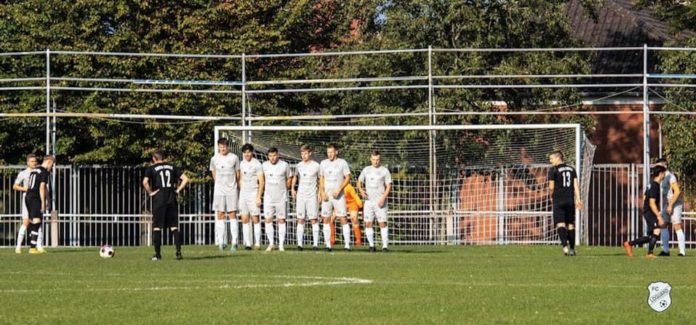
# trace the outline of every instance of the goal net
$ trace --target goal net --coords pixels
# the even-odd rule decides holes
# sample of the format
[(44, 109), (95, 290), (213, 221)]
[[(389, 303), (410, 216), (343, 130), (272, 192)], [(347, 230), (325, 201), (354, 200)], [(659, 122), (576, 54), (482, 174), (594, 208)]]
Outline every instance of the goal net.
[[(219, 126), (215, 128), (215, 143), (221, 136), (229, 139), (232, 152), (241, 156), (240, 148), (245, 143), (251, 143), (255, 149), (255, 158), (266, 161), (266, 151), (271, 147), (277, 147), (281, 158), (293, 165), (300, 161), (300, 147), (306, 143), (314, 148), (313, 159), (319, 162), (326, 158), (326, 146), (332, 142), (339, 147), (339, 156), (347, 161), (351, 170), (351, 183), (355, 187), (360, 170), (370, 164), (370, 152), (374, 149), (381, 151), (382, 163), (392, 174), (393, 188), (388, 200), (391, 242), (406, 244), (496, 244), (519, 243), (552, 243), (558, 240), (552, 220), (547, 174), (550, 167), (548, 160), (549, 153), (556, 150), (563, 152), (567, 163), (577, 168), (585, 202), (594, 148), (585, 138), (578, 124), (551, 124), (547, 125), (478, 125), (422, 126)], [(295, 217), (294, 201), (288, 200), (289, 229), (294, 229)], [(582, 238), (584, 213), (580, 213), (577, 223), (578, 238)], [(288, 236), (287, 241), (293, 243), (295, 236)]]

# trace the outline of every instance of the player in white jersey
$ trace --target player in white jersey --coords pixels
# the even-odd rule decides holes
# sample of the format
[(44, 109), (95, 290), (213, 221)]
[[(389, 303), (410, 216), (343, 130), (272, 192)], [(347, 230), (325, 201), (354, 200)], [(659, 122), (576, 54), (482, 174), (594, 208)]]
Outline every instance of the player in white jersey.
[(338, 158), (338, 147), (332, 143), (327, 146), (327, 159), (323, 160), (320, 165), (320, 173), (319, 194), (322, 202), (321, 209), (321, 213), (323, 225), (323, 232), (327, 251), (332, 251), (331, 238), (331, 227), (335, 226), (331, 222), (332, 211), (338, 217), (342, 226), (342, 230), (345, 250), (350, 252), (350, 227), (347, 220), (347, 214), (346, 201), (344, 193), (344, 188), (350, 181), (350, 170), (348, 164), (344, 159)]
[(284, 244), (287, 230), (285, 220), (287, 213), (287, 208), (288, 189), (292, 183), (293, 175), (288, 163), (279, 159), (279, 154), (277, 148), (269, 148), (268, 153), (268, 161), (262, 163), (265, 182), (263, 205), (266, 234), (269, 244), (267, 251), (271, 251), (275, 248), (274, 241), (274, 235), (273, 218), (275, 215), (278, 226), (279, 241), (278, 250), (284, 252)]
[(254, 248), (259, 250), (261, 239), (260, 208), (262, 203), (262, 198), (265, 182), (262, 165), (257, 159), (253, 157), (254, 147), (250, 144), (246, 144), (242, 146), (242, 154), (243, 158), (240, 167), (241, 172), (239, 205), (242, 218), (243, 232), (242, 230), (244, 244), (246, 250), (251, 250), (252, 244), (250, 230), (251, 223), (253, 222)]
[[(312, 225), (313, 245), (313, 250), (318, 250), (319, 238), (318, 209), (318, 187), (320, 166), (317, 162), (311, 159), (312, 152), (312, 148), (306, 144), (301, 147), (301, 155), (302, 161), (297, 164), (295, 176), (292, 182), (291, 189), (292, 197), (296, 199), (297, 229), (297, 235), (298, 250), (303, 250), (303, 240), (305, 219), (309, 219)], [(297, 183), (299, 183), (298, 189), (294, 190)]]
[[(683, 194), (681, 190), (676, 176), (671, 171), (667, 170), (664, 178), (661, 183), (661, 211), (664, 221), (672, 224), (673, 229), (677, 235), (677, 239), (679, 252), (678, 256), (685, 256), (685, 234), (682, 225), (682, 216), (684, 205), (684, 201)], [(662, 227), (661, 232), (662, 252), (658, 255), (663, 256), (669, 256), (669, 242), (670, 232), (668, 227)], [(662, 166), (668, 170), (668, 163), (666, 159), (660, 158), (655, 165)]]
[[(25, 202), (26, 193), (28, 190), (31, 171), (37, 167), (37, 157), (33, 154), (29, 154), (26, 160), (27, 168), (19, 173), (13, 185), (13, 190), (23, 192), (21, 199), (21, 208), (22, 224), (18, 232), (15, 251), (17, 254), (21, 254), (21, 249), (24, 238), (26, 234), (26, 231), (29, 225), (29, 217), (27, 208)], [(42, 226), (39, 230), (39, 234), (37, 244), (37, 250), (43, 251), (42, 242), (43, 233)]]
[(375, 150), (370, 154), (371, 165), (364, 168), (360, 174), (358, 180), (358, 186), (361, 196), (365, 199), (364, 206), (364, 215), (366, 235), (369, 245), (370, 252), (375, 252), (373, 222), (376, 217), (379, 223), (382, 241), (382, 252), (388, 252), (388, 237), (389, 235), (387, 223), (387, 199), (392, 187), (392, 181), (390, 171), (381, 165), (381, 157), (379, 151)]
[(240, 163), (238, 157), (234, 154), (229, 152), (228, 140), (225, 138), (218, 139), (218, 153), (211, 158), (210, 163), (210, 170), (215, 183), (214, 190), (212, 207), (216, 214), (215, 227), (215, 243), (219, 246), (220, 250), (224, 250), (227, 242), (227, 228), (225, 222), (225, 215), (229, 217), (232, 236), (231, 246), (230, 250), (235, 251), (237, 246), (238, 226), (236, 212), (238, 208), (238, 183), (240, 175)]

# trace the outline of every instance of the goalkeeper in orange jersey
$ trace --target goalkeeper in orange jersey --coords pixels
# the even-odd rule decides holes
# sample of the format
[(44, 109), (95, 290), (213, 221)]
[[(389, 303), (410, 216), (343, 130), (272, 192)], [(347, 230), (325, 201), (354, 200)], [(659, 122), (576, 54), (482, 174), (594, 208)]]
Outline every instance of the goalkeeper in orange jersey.
[[(363, 209), (363, 202), (352, 185), (350, 183), (344, 187), (344, 192), (346, 200), (346, 205), (351, 221), (354, 235), (355, 239), (355, 246), (362, 246), (362, 234), (359, 223), (358, 216), (359, 211)], [(336, 217), (334, 213), (331, 220), (332, 227), (331, 228), (331, 243), (333, 247), (335, 240), (335, 221)]]

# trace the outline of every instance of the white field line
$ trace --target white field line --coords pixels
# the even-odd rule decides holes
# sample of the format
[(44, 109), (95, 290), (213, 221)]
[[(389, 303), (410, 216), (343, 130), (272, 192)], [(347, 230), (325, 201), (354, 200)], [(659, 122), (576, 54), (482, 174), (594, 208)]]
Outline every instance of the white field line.
[[(268, 283), (244, 284), (232, 285), (228, 284), (203, 286), (170, 286), (138, 287), (108, 288), (53, 288), (31, 289), (0, 289), (0, 293), (42, 293), (50, 291), (79, 291), (102, 292), (106, 291), (125, 292), (148, 291), (188, 290), (230, 289), (247, 289), (270, 288), (306, 287), (317, 286), (332, 286), (358, 284), (371, 284), (372, 280), (358, 278), (342, 277), (325, 277), (303, 276), (279, 275), (281, 276), (266, 276), (267, 278), (294, 279), (299, 281), (286, 281), (282, 283)], [(307, 280), (313, 280), (315, 281), (303, 282)], [(257, 278), (263, 278), (261, 275)]]

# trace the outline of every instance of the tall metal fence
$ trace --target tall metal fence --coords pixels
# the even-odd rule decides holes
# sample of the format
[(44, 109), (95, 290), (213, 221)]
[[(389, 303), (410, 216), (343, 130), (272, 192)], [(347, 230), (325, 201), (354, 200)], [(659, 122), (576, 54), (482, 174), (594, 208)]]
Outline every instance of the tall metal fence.
[[(96, 246), (107, 243), (122, 246), (150, 245), (151, 241), (151, 209), (149, 197), (143, 191), (141, 185), (144, 169), (139, 167), (76, 166), (58, 166), (55, 171), (56, 213), (47, 216), (44, 225), (44, 241), (46, 245), (75, 247), (84, 246)], [(645, 226), (642, 217), (642, 166), (632, 164), (594, 165), (589, 191), (587, 213), (583, 215), (583, 244), (598, 246), (619, 246), (623, 241), (644, 233)], [(482, 222), (480, 215), (463, 212), (454, 216), (445, 210), (434, 217), (428, 213), (419, 214), (403, 211), (394, 213), (391, 217), (394, 241), (403, 244), (467, 244), (464, 224), (478, 224)], [(180, 197), (180, 223), (185, 245), (208, 245), (213, 243), (213, 216), (210, 205), (212, 198), (212, 183), (193, 183)], [(23, 166), (1, 166), (0, 174), (0, 246), (13, 246), (16, 240), (17, 231), (21, 223), (21, 194), (11, 189), (14, 179)], [(685, 214), (684, 225), (688, 246), (696, 247), (696, 213), (689, 210)], [(288, 218), (288, 244), (294, 244), (295, 217)], [(539, 224), (539, 232), (553, 231), (552, 226)], [(505, 216), (516, 222), (520, 221), (513, 210)], [(532, 236), (529, 234), (516, 234), (516, 236)]]

